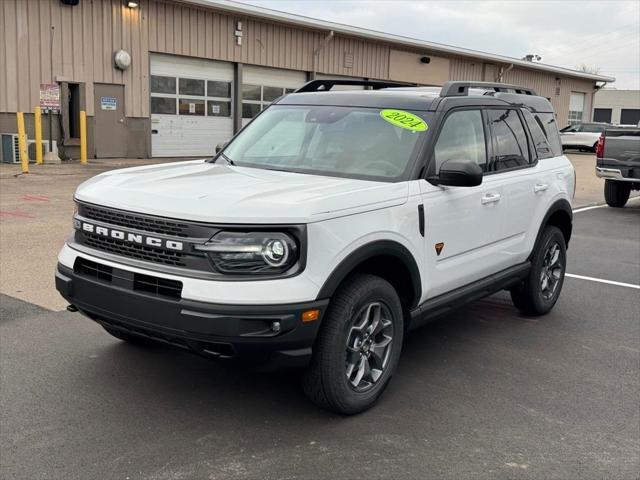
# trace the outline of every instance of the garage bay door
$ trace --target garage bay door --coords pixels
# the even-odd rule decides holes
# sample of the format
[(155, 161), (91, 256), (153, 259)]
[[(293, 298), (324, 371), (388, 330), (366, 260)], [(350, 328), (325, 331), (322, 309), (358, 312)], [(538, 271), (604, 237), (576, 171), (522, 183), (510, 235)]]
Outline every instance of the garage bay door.
[(242, 90), (243, 94), (242, 111), (243, 118), (242, 121), (243, 126), (274, 100), (286, 93), (289, 93), (301, 86), (306, 82), (306, 74), (303, 72), (246, 65), (243, 68), (243, 81)]
[(228, 140), (233, 134), (232, 109), (232, 94), (233, 68), (231, 63), (156, 54), (151, 54), (151, 75), (150, 84), (151, 100), (152, 157), (212, 156), (218, 143)]

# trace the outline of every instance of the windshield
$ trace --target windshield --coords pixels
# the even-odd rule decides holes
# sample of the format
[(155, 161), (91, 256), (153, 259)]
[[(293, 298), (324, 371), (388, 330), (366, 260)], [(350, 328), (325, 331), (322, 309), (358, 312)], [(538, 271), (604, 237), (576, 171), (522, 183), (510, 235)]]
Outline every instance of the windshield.
[(405, 112), (368, 108), (325, 106), (299, 106), (275, 105), (268, 108), (239, 134), (221, 153), (234, 165), (305, 173), (370, 179), (391, 180), (399, 178), (405, 173), (421, 139), (428, 128), (426, 122), (415, 112)]

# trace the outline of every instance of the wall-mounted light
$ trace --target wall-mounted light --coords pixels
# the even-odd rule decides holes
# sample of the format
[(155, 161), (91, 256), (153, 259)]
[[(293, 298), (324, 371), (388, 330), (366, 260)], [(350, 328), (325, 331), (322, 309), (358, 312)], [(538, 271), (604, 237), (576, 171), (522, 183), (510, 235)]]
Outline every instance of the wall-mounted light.
[(134, 9), (139, 7), (139, 1), (131, 0), (126, 0), (125, 3), (128, 8)]

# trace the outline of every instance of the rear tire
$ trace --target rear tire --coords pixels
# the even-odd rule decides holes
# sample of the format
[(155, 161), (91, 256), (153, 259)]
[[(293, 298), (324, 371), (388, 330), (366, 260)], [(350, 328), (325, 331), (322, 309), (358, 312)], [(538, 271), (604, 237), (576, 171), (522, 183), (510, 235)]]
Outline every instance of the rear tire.
[(629, 198), (631, 189), (629, 184), (606, 179), (605, 181), (604, 194), (606, 202), (609, 206), (619, 208), (625, 206)]
[(562, 288), (566, 267), (566, 246), (564, 237), (560, 229), (554, 226), (549, 225), (544, 228), (541, 237), (537, 243), (531, 262), (531, 269), (526, 279), (520, 284), (510, 290), (512, 300), (515, 306), (525, 315), (538, 316), (548, 313), (556, 303)]
[(307, 396), (320, 407), (345, 415), (352, 415), (366, 410), (373, 406), (388, 384), (397, 367), (401, 350), (404, 330), (402, 305), (394, 288), (385, 280), (374, 275), (357, 274), (345, 281), (332, 299), (328, 310), (324, 318), (314, 346), (311, 363), (303, 375), (302, 386)]

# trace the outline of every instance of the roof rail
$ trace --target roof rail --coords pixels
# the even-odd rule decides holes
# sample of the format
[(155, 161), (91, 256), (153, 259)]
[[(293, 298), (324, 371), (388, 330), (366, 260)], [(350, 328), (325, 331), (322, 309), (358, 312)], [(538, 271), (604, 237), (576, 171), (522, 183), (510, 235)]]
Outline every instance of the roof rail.
[(375, 90), (385, 88), (415, 86), (414, 84), (406, 83), (371, 80), (354, 80), (332, 79), (316, 79), (308, 82), (293, 92), (295, 93), (299, 93), (323, 91), (327, 91), (337, 85), (354, 86), (361, 86), (370, 87)]
[(486, 82), (451, 81), (444, 84), (440, 93), (440, 97), (445, 97), (468, 96), (470, 88), (478, 88), (492, 90), (495, 92), (506, 92), (513, 91), (518, 94), (529, 95), (538, 95), (533, 89), (519, 86), (506, 84), (502, 83)]

